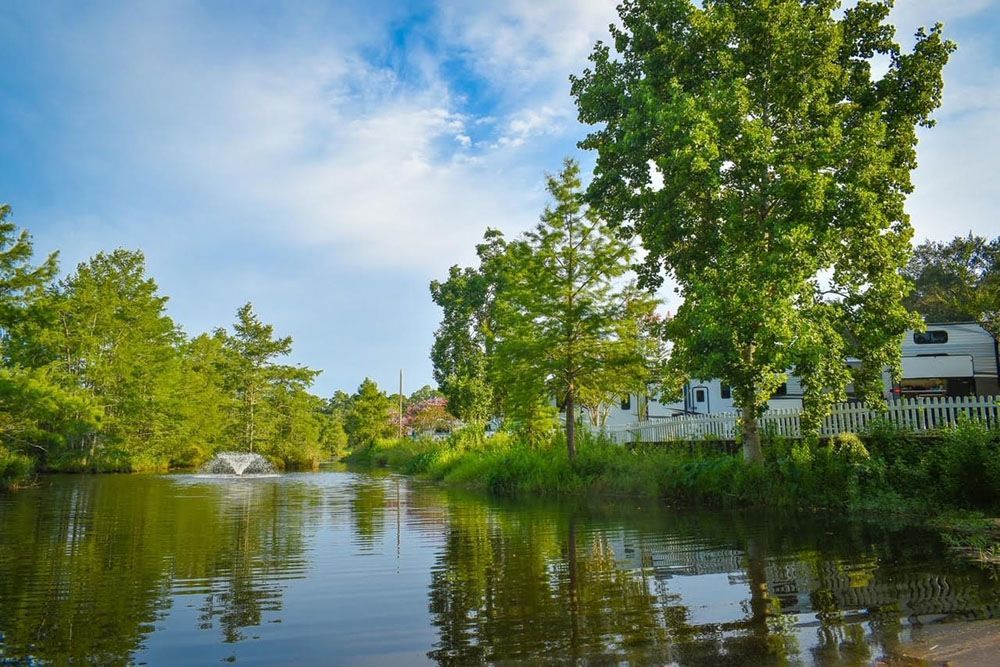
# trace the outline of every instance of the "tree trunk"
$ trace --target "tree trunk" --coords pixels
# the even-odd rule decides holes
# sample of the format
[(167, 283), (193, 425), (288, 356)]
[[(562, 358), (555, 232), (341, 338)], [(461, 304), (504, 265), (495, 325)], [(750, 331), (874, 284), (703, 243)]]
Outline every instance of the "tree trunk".
[(575, 402), (574, 389), (572, 383), (567, 390), (566, 399), (566, 435), (569, 461), (573, 462), (576, 456), (575, 427)]
[(255, 435), (255, 413), (256, 395), (253, 391), (250, 396), (249, 407), (249, 417), (247, 425), (247, 441), (248, 451), (252, 453)]
[(763, 459), (760, 436), (758, 419), (753, 415), (752, 409), (744, 408), (742, 418), (742, 429), (743, 449), (744, 459), (746, 463), (761, 463)]
[[(739, 395), (740, 401), (744, 460), (749, 464), (759, 463), (763, 462), (759, 429), (759, 423), (756, 410), (756, 388), (752, 382), (748, 386), (742, 387)], [(745, 367), (752, 368), (755, 349), (755, 345), (751, 342), (742, 349), (742, 356)]]

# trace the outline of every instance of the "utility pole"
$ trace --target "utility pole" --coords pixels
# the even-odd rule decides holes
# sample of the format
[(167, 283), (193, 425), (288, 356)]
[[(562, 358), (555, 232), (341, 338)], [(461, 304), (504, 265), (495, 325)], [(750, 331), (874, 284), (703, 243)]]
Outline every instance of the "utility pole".
[(403, 438), (403, 370), (401, 367), (399, 374), (399, 406), (398, 429), (398, 438)]

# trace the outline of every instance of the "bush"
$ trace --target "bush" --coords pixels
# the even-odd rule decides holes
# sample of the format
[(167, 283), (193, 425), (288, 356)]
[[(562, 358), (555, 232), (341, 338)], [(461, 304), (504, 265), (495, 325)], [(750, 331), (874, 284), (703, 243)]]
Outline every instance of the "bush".
[(940, 502), (958, 504), (971, 507), (995, 507), (1000, 501), (1000, 462), (998, 462), (1000, 434), (996, 429), (989, 429), (984, 423), (963, 419), (956, 427), (943, 432), (940, 441), (927, 453), (925, 468), (929, 478), (936, 481), (932, 488)]
[(16, 489), (28, 483), (32, 476), (34, 469), (33, 461), (27, 456), (15, 452), (11, 452), (0, 445), (0, 491)]

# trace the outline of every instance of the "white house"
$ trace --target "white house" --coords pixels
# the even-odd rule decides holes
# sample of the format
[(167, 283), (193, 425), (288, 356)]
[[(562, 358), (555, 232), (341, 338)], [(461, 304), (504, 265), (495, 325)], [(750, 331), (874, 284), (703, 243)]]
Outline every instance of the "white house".
[[(902, 346), (902, 378), (894, 385), (887, 371), (884, 375), (886, 397), (993, 395), (999, 394), (1000, 352), (993, 336), (977, 323), (928, 324), (925, 332), (907, 331)], [(648, 397), (634, 394), (623, 398), (620, 404), (613, 407), (608, 417), (607, 428), (613, 428), (649, 419), (661, 419), (683, 414), (708, 414), (735, 411), (731, 389), (718, 379), (690, 381), (684, 385), (681, 401), (662, 403)], [(800, 378), (790, 374), (787, 380), (769, 400), (769, 409), (802, 407), (802, 384)]]

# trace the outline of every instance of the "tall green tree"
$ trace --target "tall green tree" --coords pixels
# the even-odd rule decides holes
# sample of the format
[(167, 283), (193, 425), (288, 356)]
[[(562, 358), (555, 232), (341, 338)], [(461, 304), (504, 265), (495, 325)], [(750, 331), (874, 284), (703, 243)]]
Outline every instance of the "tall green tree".
[(50, 295), (51, 324), (35, 332), (36, 356), (47, 355), (54, 375), (66, 389), (82, 389), (97, 401), (104, 413), (100, 431), (73, 443), (71, 448), (89, 460), (106, 445), (129, 456), (145, 453), (151, 465), (164, 458), (176, 434), (177, 420), (170, 407), (178, 385), (174, 382), (178, 359), (176, 346), (184, 339), (181, 331), (166, 313), (167, 297), (161, 295), (154, 280), (147, 275), (142, 252), (119, 249), (109, 253), (100, 253), (78, 266), (75, 272), (60, 282)]
[[(58, 269), (56, 253), (49, 254), (38, 266), (34, 264), (34, 246), (30, 235), (26, 229), (19, 230), (10, 218), (11, 208), (8, 204), (0, 204), (0, 332), (5, 346), (11, 345), (12, 330), (25, 319), (38, 314), (35, 310), (44, 296), (45, 290), (53, 280)], [(5, 357), (9, 359), (9, 351), (5, 350)]]
[(346, 417), (345, 427), (351, 448), (370, 446), (380, 439), (392, 436), (395, 432), (395, 427), (392, 422), (390, 400), (372, 379), (365, 378), (352, 398), (350, 407)]
[(477, 246), (479, 267), (451, 267), (448, 279), (442, 282), (434, 280), (430, 286), (433, 301), (442, 309), (442, 320), (436, 332), (431, 354), (434, 377), (442, 392), (448, 399), (448, 410), (464, 422), (482, 424), (497, 413), (497, 400), (502, 392), (492, 379), (490, 362), (495, 334), (495, 305), (497, 296), (502, 289), (507, 243), (499, 231), (488, 228), (482, 243)]
[(0, 352), (4, 365), (0, 370), (0, 447), (27, 453), (37, 460), (43, 460), (70, 441), (96, 429), (101, 410), (82, 392), (74, 388), (62, 388), (53, 378), (49, 369), (44, 367), (49, 358), (39, 352), (32, 337), (51, 320), (47, 291), (57, 271), (57, 256), (54, 252), (36, 266), (32, 240), (27, 230), (19, 230), (10, 219), (11, 207), (0, 204)]
[(970, 320), (980, 322), (996, 337), (1000, 337), (1000, 236), (991, 240), (971, 234), (967, 236), (958, 236), (948, 242), (926, 241), (917, 247), (903, 274), (914, 284), (914, 290), (907, 298), (906, 305), (921, 314), (927, 322), (944, 322)]
[(211, 456), (214, 452), (231, 448), (232, 434), (238, 430), (237, 416), (240, 406), (234, 389), (230, 384), (232, 370), (238, 363), (235, 354), (227, 345), (228, 338), (222, 330), (211, 334), (202, 334), (182, 343), (179, 348), (180, 361), (176, 379), (179, 390), (175, 394), (175, 410), (178, 415), (181, 433), (177, 449), (172, 454), (171, 464), (186, 466), (196, 465)]
[(522, 243), (512, 247), (508, 282), (498, 298), (497, 317), (499, 334), (496, 349), (498, 373), (509, 392), (509, 402), (518, 411), (529, 410), (552, 395), (565, 404), (567, 450), (571, 460), (576, 456), (576, 420), (579, 393), (602, 388), (614, 380), (617, 389), (641, 391), (649, 379), (650, 367), (635, 320), (653, 315), (657, 301), (624, 280), (631, 267), (634, 251), (629, 243), (612, 234), (606, 224), (583, 201), (579, 167), (574, 160), (566, 160), (561, 174), (547, 176), (547, 188), (555, 203), (546, 208), (537, 227), (524, 235)]
[(277, 419), (271, 400), (278, 390), (304, 389), (311, 384), (318, 372), (307, 368), (276, 363), (276, 359), (286, 356), (291, 353), (292, 337), (275, 337), (273, 325), (262, 322), (253, 310), (252, 303), (247, 303), (238, 310), (233, 334), (225, 338), (227, 346), (233, 353), (235, 362), (230, 370), (230, 376), (239, 404), (239, 442), (251, 452), (272, 435), (271, 431), (276, 427)]
[[(591, 55), (592, 66), (571, 80), (581, 122), (599, 126), (580, 145), (599, 154), (587, 198), (624, 236), (639, 235), (647, 252), (641, 274), (645, 285), (659, 285), (666, 274), (677, 282), (684, 302), (669, 326), (673, 366), (688, 377), (718, 377), (731, 386), (742, 417), (744, 454), (749, 461), (762, 461), (758, 421), (771, 395), (792, 368), (805, 379), (807, 410), (814, 418), (842, 395), (848, 378), (863, 396), (878, 396), (882, 367), (899, 368), (899, 337), (915, 320), (901, 302), (908, 287), (899, 272), (907, 261), (912, 231), (904, 207), (916, 161), (917, 126), (932, 126), (931, 113), (941, 102), (943, 68), (955, 46), (943, 38), (941, 25), (917, 31), (913, 51), (905, 52), (894, 40), (894, 28), (886, 22), (892, 2), (863, 0), (840, 13), (838, 0), (627, 0), (619, 6), (621, 27), (612, 27), (614, 48), (599, 42)], [(843, 360), (850, 355), (862, 360), (861, 368), (850, 379)], [(873, 59), (887, 59), (889, 68), (880, 76), (873, 74)]]

